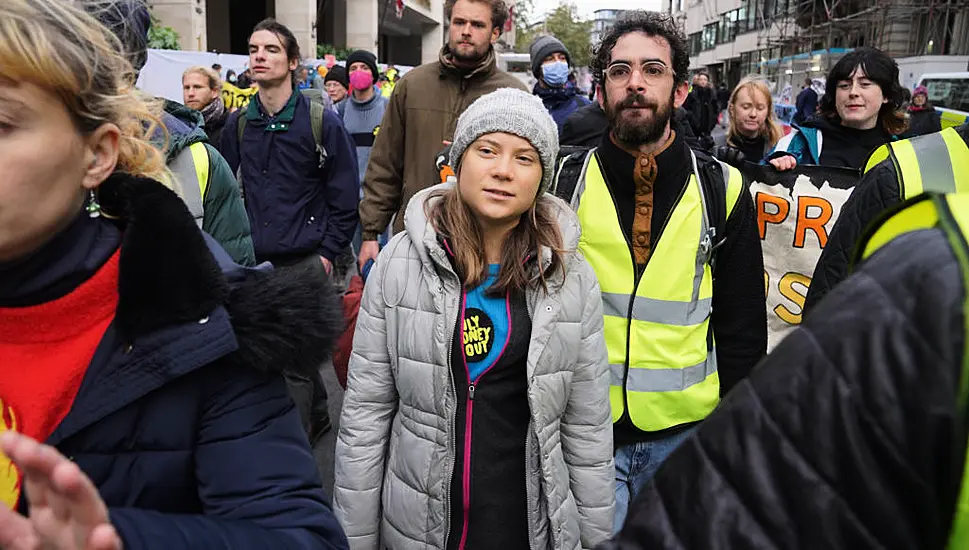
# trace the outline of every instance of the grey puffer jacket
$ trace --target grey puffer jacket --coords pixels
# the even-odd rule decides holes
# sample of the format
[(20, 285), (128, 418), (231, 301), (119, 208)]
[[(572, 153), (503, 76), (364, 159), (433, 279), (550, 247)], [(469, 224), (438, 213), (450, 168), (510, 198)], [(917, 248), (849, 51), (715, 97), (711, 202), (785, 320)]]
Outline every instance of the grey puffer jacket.
[[(383, 250), (366, 285), (358, 318), (337, 443), (333, 506), (353, 549), (444, 549), (449, 535), (449, 489), (456, 449), (454, 420), (457, 402), (449, 364), (451, 341), (459, 313), (460, 282), (424, 213), (424, 204), (430, 193), (446, 184), (420, 192), (409, 204), (405, 217), (406, 231), (395, 236)], [(548, 296), (541, 289), (525, 292), (532, 323), (527, 362), (528, 398), (531, 415), (526, 447), (528, 514), (533, 549), (567, 549), (590, 548), (609, 537), (614, 515), (614, 479), (612, 425), (608, 395), (609, 378), (600, 293), (593, 270), (576, 251), (580, 232), (577, 218), (564, 202), (553, 198), (559, 208), (558, 218), (568, 252), (564, 278), (560, 270), (550, 280)], [(542, 265), (550, 261), (550, 252), (543, 250)]]

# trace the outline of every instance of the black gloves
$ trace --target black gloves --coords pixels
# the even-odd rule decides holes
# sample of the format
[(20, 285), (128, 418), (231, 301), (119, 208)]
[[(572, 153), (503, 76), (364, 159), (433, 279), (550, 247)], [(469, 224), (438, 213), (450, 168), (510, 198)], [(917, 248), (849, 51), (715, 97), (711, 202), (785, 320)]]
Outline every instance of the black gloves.
[(746, 160), (744, 154), (738, 149), (728, 146), (718, 146), (713, 149), (713, 155), (721, 161), (738, 168), (741, 168)]

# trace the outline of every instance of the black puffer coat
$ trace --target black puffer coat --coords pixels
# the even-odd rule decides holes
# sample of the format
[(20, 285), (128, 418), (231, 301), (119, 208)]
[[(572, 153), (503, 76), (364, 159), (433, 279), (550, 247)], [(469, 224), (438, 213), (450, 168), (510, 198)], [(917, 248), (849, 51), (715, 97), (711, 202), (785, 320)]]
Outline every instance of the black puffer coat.
[(873, 255), (856, 274), (837, 288), (805, 323), (785, 339), (670, 458), (634, 504), (619, 538), (600, 546), (600, 550), (667, 549), (942, 549), (946, 544), (962, 474), (967, 435), (956, 431), (956, 400), (965, 336), (964, 300), (966, 291), (954, 254), (939, 228), (906, 234)]
[[(895, 168), (891, 160), (886, 160), (871, 170), (860, 180), (852, 194), (843, 206), (838, 220), (830, 233), (828, 241), (820, 257), (814, 273), (804, 307), (806, 317), (827, 293), (848, 276), (850, 260), (853, 256), (856, 245), (869, 225), (882, 213), (889, 208), (901, 202), (900, 186)], [(955, 130), (969, 145), (969, 124), (963, 124)]]
[(907, 130), (903, 135), (904, 138), (908, 138), (940, 131), (942, 130), (941, 123), (941, 114), (930, 106), (928, 108), (920, 109), (910, 109), (908, 113), (909, 115), (909, 125)]

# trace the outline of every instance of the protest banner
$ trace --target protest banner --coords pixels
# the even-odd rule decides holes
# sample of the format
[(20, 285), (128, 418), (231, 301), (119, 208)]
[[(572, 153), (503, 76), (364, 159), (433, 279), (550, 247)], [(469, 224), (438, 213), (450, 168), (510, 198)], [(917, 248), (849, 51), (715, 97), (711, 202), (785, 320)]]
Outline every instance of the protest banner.
[(767, 293), (768, 339), (768, 350), (772, 349), (801, 322), (804, 303), (815, 267), (843, 206), (853, 190), (860, 176), (859, 170), (808, 165), (800, 165), (791, 171), (779, 172), (769, 165), (757, 165), (746, 163), (743, 170), (755, 207), (759, 234), (762, 242)]
[(257, 93), (258, 88), (254, 86), (249, 88), (241, 89), (228, 82), (223, 82), (222, 85), (221, 97), (227, 109), (233, 111), (247, 106), (252, 96)]

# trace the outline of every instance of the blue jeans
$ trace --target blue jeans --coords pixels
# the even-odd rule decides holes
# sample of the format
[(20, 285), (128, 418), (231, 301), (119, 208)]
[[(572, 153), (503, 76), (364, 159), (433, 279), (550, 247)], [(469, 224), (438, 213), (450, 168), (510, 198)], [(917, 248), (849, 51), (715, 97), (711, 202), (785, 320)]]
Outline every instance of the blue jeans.
[(690, 436), (695, 428), (690, 428), (666, 438), (626, 445), (617, 449), (614, 456), (616, 473), (615, 478), (615, 488), (616, 502), (613, 535), (620, 531), (628, 512), (630, 503), (637, 497), (640, 491), (653, 476), (669, 455), (685, 440)]

